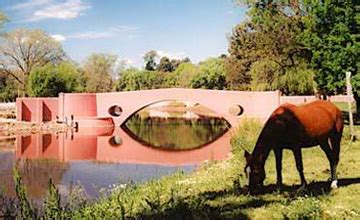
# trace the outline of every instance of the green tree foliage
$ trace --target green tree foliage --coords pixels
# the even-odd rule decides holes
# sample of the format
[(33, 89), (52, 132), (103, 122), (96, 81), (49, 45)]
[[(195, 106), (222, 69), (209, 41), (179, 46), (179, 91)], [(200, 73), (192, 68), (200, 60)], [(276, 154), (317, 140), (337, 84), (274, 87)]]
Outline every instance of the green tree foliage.
[(303, 40), (312, 52), (311, 64), (316, 73), (315, 80), (320, 91), (330, 95), (336, 93), (340, 93), (344, 92), (345, 86), (345, 72), (349, 70), (353, 74), (357, 74), (358, 70), (360, 50), (360, 5), (359, 1), (353, 1), (349, 0), (341, 1), (332, 1), (326, 0), (324, 1), (312, 1), (308, 8), (309, 15), (305, 17), (306, 25), (306, 30), (302, 36)]
[(357, 112), (360, 113), (360, 95), (358, 91), (360, 90), (360, 75), (359, 71), (360, 61), (360, 2), (355, 0), (336, 1), (325, 0), (321, 1), (311, 1), (308, 5), (308, 16), (305, 17), (306, 25), (306, 30), (302, 36), (302, 38), (306, 44), (312, 51), (312, 57), (311, 62), (312, 66), (315, 71), (315, 79), (319, 91), (327, 95), (339, 94), (345, 91), (345, 74), (348, 70), (353, 74), (352, 82), (354, 90), (354, 95), (357, 105)]
[(117, 57), (116, 55), (100, 53), (93, 53), (87, 58), (83, 67), (85, 82), (86, 92), (108, 92), (113, 90), (113, 86), (114, 78), (116, 71)]
[(181, 64), (180, 64), (173, 74), (173, 80), (175, 81), (174, 85), (179, 86), (177, 87), (187, 88), (191, 87), (191, 79), (195, 76), (197, 72), (196, 65), (190, 62), (186, 62)]
[(160, 60), (160, 61), (156, 69), (157, 71), (166, 72), (173, 72), (175, 69), (175, 67), (168, 57), (162, 57)]
[(194, 88), (216, 89), (217, 89), (221, 90), (226, 88), (227, 87), (226, 78), (226, 74), (223, 59), (219, 58), (209, 58), (198, 65), (196, 74), (191, 80), (191, 87)]
[(8, 77), (8, 76), (6, 73), (2, 72), (0, 72), (0, 102), (14, 102), (17, 96), (17, 86), (18, 86), (16, 82), (13, 78)]
[(146, 53), (143, 57), (145, 65), (145, 69), (151, 71), (155, 70), (157, 65), (156, 62), (157, 57), (158, 59), (158, 55), (156, 51), (154, 50), (150, 50), (150, 51)]
[(70, 92), (83, 91), (79, 85), (79, 73), (76, 66), (71, 63), (65, 62), (58, 65), (49, 64), (43, 67), (39, 67), (33, 70), (30, 75), (27, 87), (29, 95), (37, 97), (56, 97), (59, 93), (64, 92)]
[(65, 55), (59, 42), (55, 41), (52, 37), (41, 30), (34, 30), (22, 29), (20, 28), (1, 35), (0, 48), (0, 68), (10, 76), (11, 76), (21, 85), (23, 90), (25, 91), (25, 86), (29, 75), (32, 70), (37, 67), (47, 65), (45, 64), (51, 63), (55, 64), (64, 59)]
[(129, 91), (136, 90), (153, 89), (160, 88), (164, 87), (165, 79), (165, 73), (157, 72), (158, 71), (141, 70), (132, 67), (127, 69), (123, 71), (118, 81), (116, 88), (116, 90), (121, 91)]
[[(289, 4), (277, 3), (274, 1), (260, 1), (252, 4), (248, 14), (250, 19), (242, 23), (237, 26), (230, 37), (229, 57), (226, 59), (225, 65), (228, 73), (227, 77), (231, 88), (236, 89), (245, 89), (254, 88), (263, 90), (272, 89), (278, 89), (287, 94), (305, 94), (313, 92), (312, 72), (307, 70), (307, 65), (309, 58), (309, 52), (298, 37), (304, 28), (301, 14), (299, 4)], [(291, 82), (298, 77), (302, 79), (298, 83), (294, 83), (290, 86), (286, 86), (285, 82)], [(301, 76), (304, 72), (307, 76), (305, 77)]]
[(165, 56), (161, 58), (158, 65), (157, 66), (156, 70), (162, 72), (172, 72), (176, 70), (182, 63), (186, 63), (190, 62), (190, 60), (189, 58), (179, 59), (172, 59), (170, 60), (167, 56), (166, 58)]

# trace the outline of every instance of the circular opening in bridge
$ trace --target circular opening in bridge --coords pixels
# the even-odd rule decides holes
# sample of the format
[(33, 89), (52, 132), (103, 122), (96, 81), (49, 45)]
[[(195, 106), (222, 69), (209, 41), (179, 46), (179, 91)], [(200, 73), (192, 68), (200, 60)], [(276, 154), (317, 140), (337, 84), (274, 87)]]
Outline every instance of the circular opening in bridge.
[(116, 117), (120, 116), (122, 112), (122, 108), (120, 106), (116, 105), (112, 106), (111, 106), (108, 111), (109, 114), (115, 117)]
[(231, 115), (238, 116), (242, 115), (244, 111), (244, 108), (240, 105), (236, 104), (234, 105), (229, 108), (229, 112)]
[(109, 144), (114, 147), (117, 147), (121, 145), (122, 144), (122, 140), (120, 136), (118, 135), (116, 135), (112, 137), (109, 139)]

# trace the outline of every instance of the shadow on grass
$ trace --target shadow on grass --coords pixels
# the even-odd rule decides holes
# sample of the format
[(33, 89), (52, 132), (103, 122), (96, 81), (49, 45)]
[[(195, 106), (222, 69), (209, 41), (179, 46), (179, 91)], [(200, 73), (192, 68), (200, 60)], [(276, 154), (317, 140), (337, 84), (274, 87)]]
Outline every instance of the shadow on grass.
[(264, 206), (272, 202), (270, 201), (266, 201), (260, 198), (253, 197), (245, 201), (236, 199), (239, 195), (239, 190), (233, 188), (228, 190), (208, 191), (195, 195), (182, 198), (167, 208), (160, 211), (152, 210), (143, 213), (139, 218), (142, 219), (250, 219), (246, 212), (246, 209), (251, 208), (256, 208)]
[[(293, 186), (283, 185), (280, 189), (277, 185), (273, 184), (272, 184), (265, 186), (260, 190), (256, 191), (255, 195), (260, 195), (269, 194), (277, 192), (287, 193), (291, 197), (295, 197), (305, 195), (314, 196), (325, 195), (330, 193), (331, 189), (330, 185), (330, 181), (315, 181), (317, 182), (312, 182), (307, 185), (304, 189), (302, 188), (298, 185), (291, 185)], [(338, 187), (342, 187), (355, 184), (360, 184), (360, 177), (358, 178), (342, 178), (338, 179)]]
[[(262, 188), (262, 191), (257, 193), (256, 196), (250, 196), (247, 191), (246, 187), (238, 188), (233, 188), (222, 190), (207, 191), (199, 194), (182, 198), (161, 210), (155, 210), (151, 209), (139, 216), (139, 219), (251, 219), (247, 214), (247, 210), (262, 207), (278, 202), (268, 198), (265, 200), (259, 196), (267, 194), (282, 194), (286, 197), (291, 200), (297, 197), (306, 195), (316, 197), (316, 196), (329, 194), (331, 190), (329, 181), (318, 181), (307, 184), (309, 185), (303, 190), (300, 189), (299, 185), (288, 186), (284, 185), (281, 190), (274, 184), (267, 185)], [(342, 187), (355, 184), (360, 184), (360, 177), (358, 178), (343, 178), (338, 180), (339, 187)], [(245, 198), (240, 196), (247, 196)]]

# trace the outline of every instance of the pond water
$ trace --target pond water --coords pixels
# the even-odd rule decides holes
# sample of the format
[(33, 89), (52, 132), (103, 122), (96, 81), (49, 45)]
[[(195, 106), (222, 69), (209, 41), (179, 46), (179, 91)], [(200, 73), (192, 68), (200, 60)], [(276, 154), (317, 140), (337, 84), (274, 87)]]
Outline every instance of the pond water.
[(221, 160), (226, 158), (230, 150), (229, 143), (230, 135), (228, 131), (230, 126), (225, 120), (212, 116), (204, 116), (194, 111), (183, 110), (159, 111), (158, 106), (157, 109), (145, 109), (136, 113), (125, 123), (120, 127), (95, 128), (85, 131), (76, 132), (73, 130), (66, 133), (46, 134), (16, 135), (16, 141), (8, 143), (6, 147), (0, 147), (0, 191), (11, 197), (15, 196), (14, 185), (12, 175), (13, 167), (17, 165), (22, 176), (29, 195), (33, 199), (39, 199), (46, 194), (48, 179), (51, 178), (58, 187), (62, 195), (66, 195), (73, 186), (79, 184), (88, 197), (97, 197), (100, 188), (109, 189), (115, 184), (138, 183), (154, 179), (180, 171), (187, 173), (192, 172), (201, 163), (207, 160)]

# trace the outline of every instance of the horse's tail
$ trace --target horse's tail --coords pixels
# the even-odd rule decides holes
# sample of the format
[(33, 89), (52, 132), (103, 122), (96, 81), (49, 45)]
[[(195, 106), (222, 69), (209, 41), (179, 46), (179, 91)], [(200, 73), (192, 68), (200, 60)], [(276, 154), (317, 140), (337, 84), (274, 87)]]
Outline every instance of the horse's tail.
[(336, 133), (340, 134), (340, 138), (341, 138), (344, 126), (344, 123), (342, 113), (341, 111), (337, 109), (336, 113), (335, 122), (335, 127)]
[(332, 133), (330, 136), (332, 144), (332, 150), (336, 160), (337, 162), (339, 158), (340, 149), (340, 145), (342, 137), (344, 125), (342, 114), (342, 113), (338, 108), (335, 115), (335, 121), (334, 126), (331, 133)]

